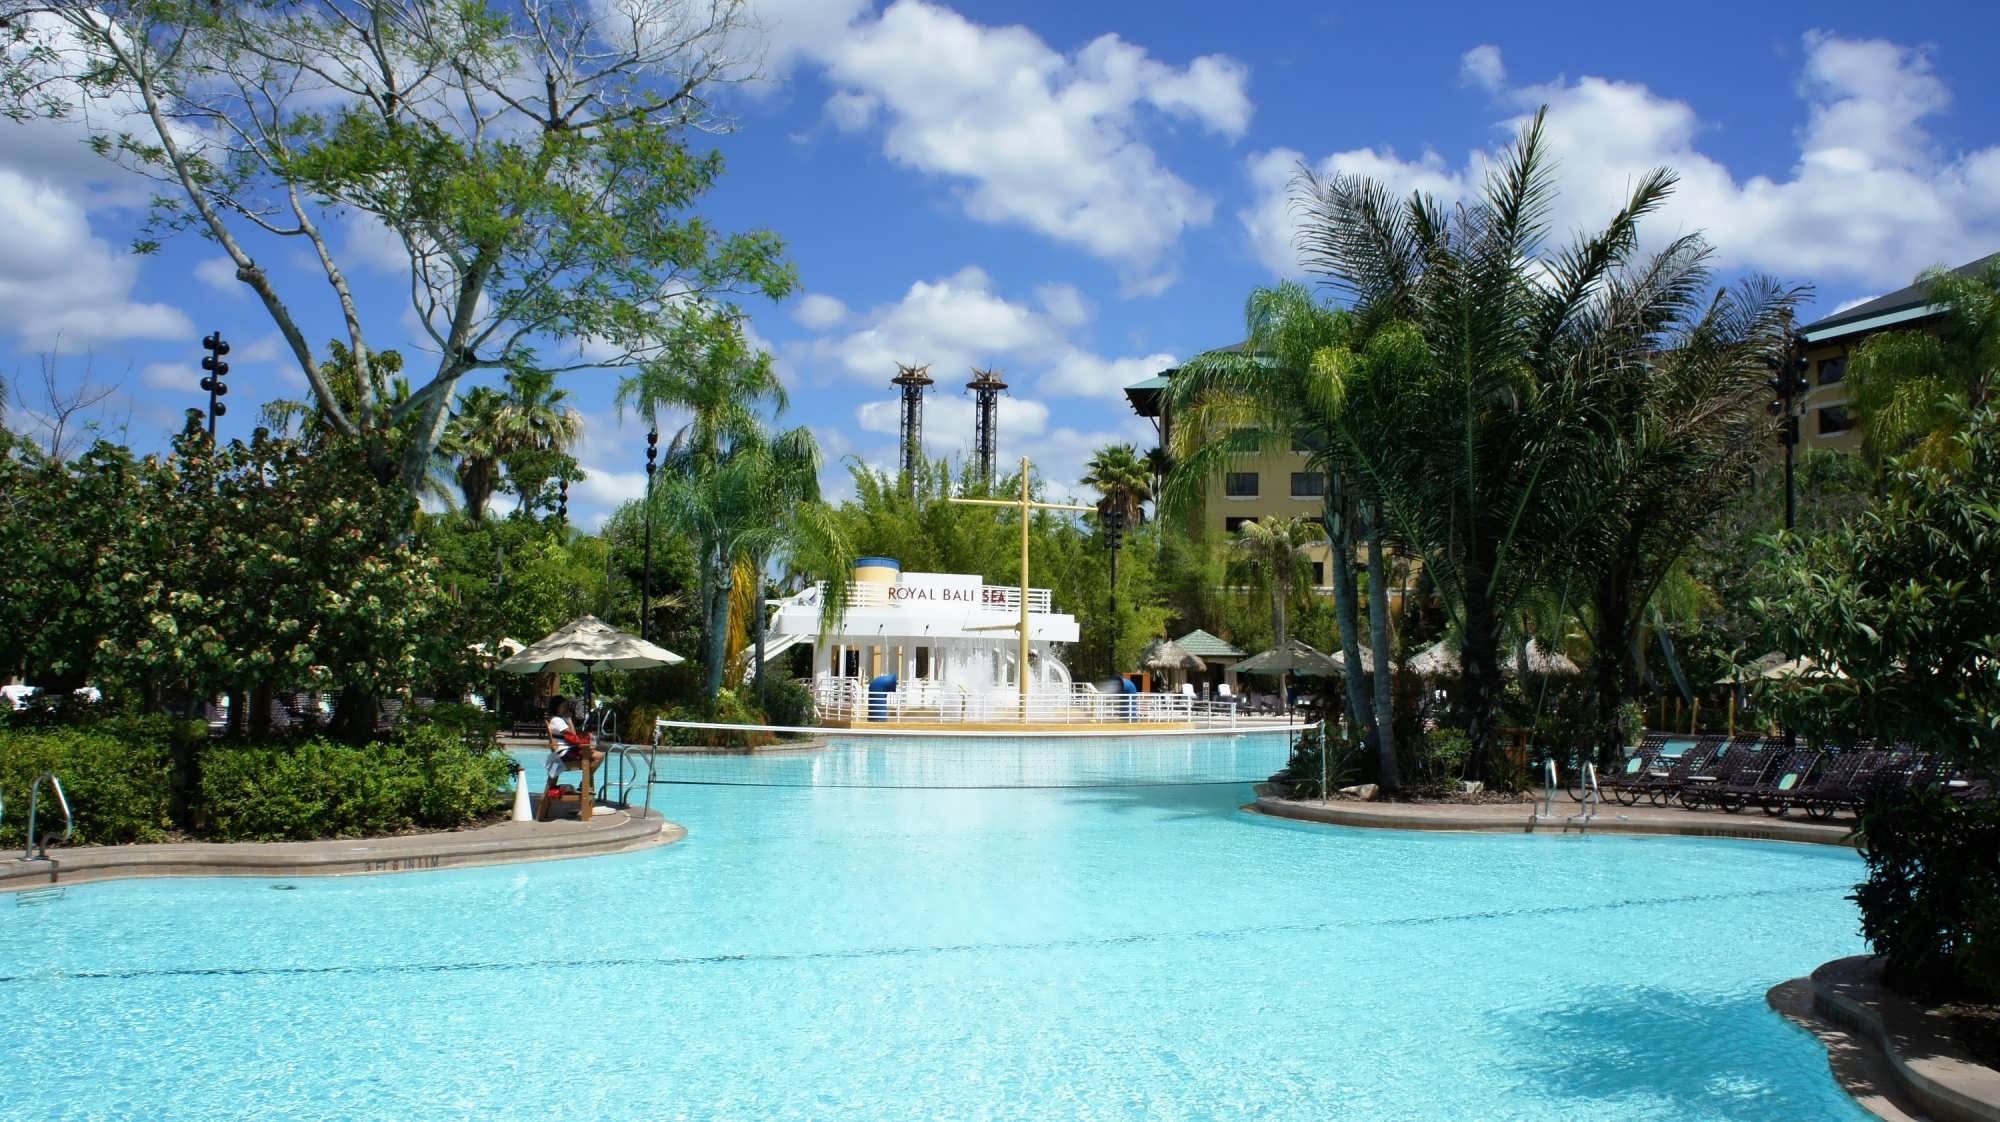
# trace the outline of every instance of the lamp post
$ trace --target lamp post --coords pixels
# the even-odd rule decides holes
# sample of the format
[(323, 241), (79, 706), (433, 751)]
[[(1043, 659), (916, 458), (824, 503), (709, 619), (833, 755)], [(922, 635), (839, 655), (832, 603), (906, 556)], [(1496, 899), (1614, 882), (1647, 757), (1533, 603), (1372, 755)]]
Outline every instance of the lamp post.
[(1100, 522), (1109, 556), (1110, 593), (1109, 597), (1110, 621), (1108, 662), (1114, 674), (1118, 676), (1117, 665), (1117, 651), (1120, 628), (1118, 612), (1117, 579), (1118, 556), (1122, 546), (1122, 537), (1127, 521), (1127, 511), (1113, 498), (1108, 497), (1099, 505)]
[(559, 501), (556, 514), (558, 523), (566, 526), (567, 518), (567, 504), (569, 484), (569, 480), (565, 477), (560, 480), (559, 491)]
[(200, 387), (208, 392), (209, 399), (207, 423), (208, 435), (212, 445), (215, 438), (217, 418), (226, 414), (226, 405), (218, 400), (229, 391), (222, 378), (229, 372), (229, 365), (221, 359), (230, 352), (229, 344), (223, 340), (218, 329), (202, 340), (202, 347), (210, 353), (201, 360), (201, 368), (207, 372), (200, 381)]
[(1774, 361), (1775, 372), (1768, 385), (1776, 396), (1767, 406), (1770, 412), (1781, 417), (1780, 439), (1784, 447), (1785, 499), (1785, 530), (1792, 531), (1795, 525), (1795, 455), (1800, 436), (1800, 422), (1804, 409), (1804, 400), (1809, 384), (1804, 374), (1809, 364), (1803, 353), (1805, 340), (1800, 335), (1790, 334), (1783, 354)]
[(648, 432), (645, 469), (644, 555), (642, 567), (642, 598), (641, 639), (650, 639), (650, 576), (653, 544), (653, 512), (651, 497), (656, 466), (657, 448), (659, 434), (656, 427)]

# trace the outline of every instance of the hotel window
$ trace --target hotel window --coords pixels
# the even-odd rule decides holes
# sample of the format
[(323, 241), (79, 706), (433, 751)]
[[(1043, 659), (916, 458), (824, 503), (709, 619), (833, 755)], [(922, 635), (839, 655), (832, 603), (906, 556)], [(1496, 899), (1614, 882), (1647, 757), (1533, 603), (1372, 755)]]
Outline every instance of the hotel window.
[(1233, 516), (1225, 519), (1225, 531), (1233, 534), (1240, 530), (1244, 525), (1256, 522), (1257, 518), (1253, 516)]
[(1312, 562), (1313, 576), (1313, 584), (1317, 587), (1323, 587), (1326, 585), (1325, 574), (1325, 562), (1317, 561)]
[(1230, 497), (1256, 497), (1260, 493), (1258, 472), (1230, 472), (1225, 475), (1225, 496)]
[(1325, 474), (1318, 472), (1292, 472), (1291, 476), (1290, 489), (1291, 496), (1295, 498), (1317, 498), (1325, 495), (1326, 479)]
[(1818, 433), (1823, 436), (1834, 435), (1847, 432), (1854, 426), (1847, 409), (1844, 405), (1833, 405), (1818, 409)]
[(1305, 436), (1294, 433), (1290, 441), (1290, 450), (1294, 453), (1308, 453), (1315, 450), (1313, 442)]
[(1844, 377), (1847, 360), (1846, 356), (1842, 356), (1819, 361), (1817, 369), (1818, 384), (1822, 386), (1829, 385), (1840, 382)]

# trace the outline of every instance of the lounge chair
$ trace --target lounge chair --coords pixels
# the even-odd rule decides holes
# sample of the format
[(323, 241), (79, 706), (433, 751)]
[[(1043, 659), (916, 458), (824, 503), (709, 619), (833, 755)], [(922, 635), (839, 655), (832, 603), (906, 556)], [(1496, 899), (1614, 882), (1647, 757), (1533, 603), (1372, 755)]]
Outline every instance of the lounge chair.
[(1823, 750), (1799, 749), (1787, 754), (1765, 774), (1754, 795), (1754, 799), (1768, 815), (1781, 816), (1793, 806), (1801, 804), (1810, 788), (1810, 779), (1827, 755)]
[(1857, 747), (1840, 751), (1824, 764), (1810, 788), (1797, 802), (1809, 818), (1826, 819), (1842, 809), (1854, 809), (1875, 783), (1877, 773), (1890, 766), (1896, 757), (1895, 753), (1882, 749)]
[(1659, 762), (1660, 744), (1647, 745), (1643, 742), (1631, 754), (1598, 776), (1598, 789), (1627, 807), (1634, 805), (1645, 796), (1650, 773)]
[(1744, 800), (1753, 794), (1764, 773), (1776, 760), (1779, 749), (1768, 747), (1759, 738), (1736, 738), (1720, 748), (1705, 770), (1689, 775), (1679, 794), (1682, 805), (1690, 809), (1713, 805), (1732, 812), (1741, 809)]
[(1670, 756), (1665, 749), (1673, 747), (1675, 742), (1670, 740), (1664, 744), (1660, 755), (1640, 785), (1643, 792), (1655, 806), (1666, 806), (1675, 800), (1692, 775), (1705, 773), (1713, 766), (1715, 756), (1729, 738), (1719, 735), (1705, 735), (1686, 742), (1678, 754)]

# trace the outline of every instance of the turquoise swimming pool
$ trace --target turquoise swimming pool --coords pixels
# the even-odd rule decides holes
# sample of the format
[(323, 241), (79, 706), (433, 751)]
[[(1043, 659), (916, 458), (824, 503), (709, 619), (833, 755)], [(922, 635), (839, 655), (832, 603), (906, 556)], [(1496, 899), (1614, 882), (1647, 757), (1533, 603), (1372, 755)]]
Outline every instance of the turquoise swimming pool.
[[(858, 746), (757, 762), (757, 783), (661, 785), (655, 804), (690, 830), (686, 842), (641, 854), (536, 865), (352, 879), (131, 881), (81, 886), (41, 907), (0, 906), (0, 1016), (15, 1052), (0, 1077), (0, 1115), (25, 1119), (1384, 1119), (1866, 1119), (1830, 1079), (1820, 1045), (1766, 1009), (1764, 988), (1861, 947), (1846, 892), (1861, 872), (1854, 854), (1816, 847), (1653, 838), (1426, 835), (1305, 827), (1240, 814), (1248, 789), (1233, 783), (1109, 786), (911, 785), (939, 768)], [(1071, 743), (1034, 766), (1100, 783), (1118, 770)], [(1202, 766), (1263, 767), (1271, 742), (1204, 741)], [(964, 752), (952, 776), (986, 775)]]

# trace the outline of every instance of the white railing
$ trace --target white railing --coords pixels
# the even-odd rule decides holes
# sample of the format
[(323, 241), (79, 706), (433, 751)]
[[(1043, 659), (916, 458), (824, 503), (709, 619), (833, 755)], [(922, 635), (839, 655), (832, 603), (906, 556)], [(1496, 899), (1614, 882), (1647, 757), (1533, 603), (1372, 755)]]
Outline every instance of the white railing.
[[(919, 606), (954, 606), (1018, 614), (1020, 608), (1020, 591), (1018, 587), (989, 585), (968, 587), (954, 587), (923, 585), (892, 585), (874, 582), (849, 582), (847, 607), (862, 608), (908, 605)], [(1029, 588), (1028, 607), (1031, 614), (1049, 614), (1053, 613), (1051, 590), (1044, 588)], [(793, 598), (793, 602), (811, 606), (823, 602), (827, 582), (822, 581)]]
[[(1256, 724), (1260, 720), (1242, 712), (1234, 702), (1205, 700), (1178, 693), (1104, 694), (1085, 684), (1069, 688), (1050, 687), (1031, 691), (1024, 707), (1018, 692), (1001, 687), (977, 695), (954, 683), (918, 680), (902, 683), (894, 690), (871, 696), (866, 679), (825, 675), (814, 682), (815, 719), (824, 724), (996, 724), (1023, 723), (1043, 725), (1136, 723), (1191, 724), (1207, 727), (1236, 727)], [(1281, 724), (1285, 718), (1268, 718)]]

